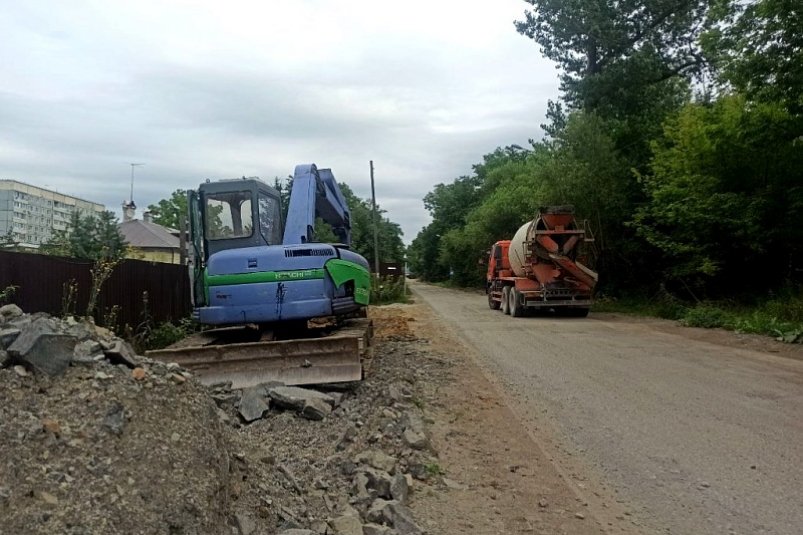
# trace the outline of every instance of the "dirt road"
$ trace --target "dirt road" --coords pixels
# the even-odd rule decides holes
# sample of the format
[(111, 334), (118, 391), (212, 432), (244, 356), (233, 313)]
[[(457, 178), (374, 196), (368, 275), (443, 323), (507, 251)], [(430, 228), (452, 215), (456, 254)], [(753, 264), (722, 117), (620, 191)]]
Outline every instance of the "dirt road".
[[(559, 472), (566, 475), (594, 517), (611, 532), (636, 528), (644, 533), (671, 533), (798, 534), (803, 532), (803, 366), (798, 349), (784, 350), (785, 356), (739, 347), (725, 335), (689, 336), (660, 322), (647, 322), (593, 314), (587, 319), (539, 317), (514, 318), (489, 310), (482, 295), (416, 284), (412, 285), (420, 301), (429, 305), (483, 368), (521, 422)], [(621, 524), (603, 521), (615, 517)]]

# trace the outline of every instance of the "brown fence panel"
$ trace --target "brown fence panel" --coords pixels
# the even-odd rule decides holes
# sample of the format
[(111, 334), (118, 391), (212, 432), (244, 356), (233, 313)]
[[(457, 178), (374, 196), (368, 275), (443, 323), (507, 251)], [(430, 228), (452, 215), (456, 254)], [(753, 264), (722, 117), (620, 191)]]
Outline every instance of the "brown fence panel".
[[(187, 270), (184, 266), (125, 259), (116, 268), (101, 290), (98, 300), (96, 319), (102, 323), (103, 316), (115, 306), (119, 307), (118, 324), (135, 326), (143, 320), (144, 304), (143, 294), (147, 292), (148, 312), (155, 322), (181, 319), (189, 316), (191, 312), (189, 283)], [(0, 251), (0, 291), (11, 285), (19, 287), (9, 301), (18, 305), (27, 312), (46, 312), (53, 315), (62, 315), (64, 308), (65, 287), (73, 281), (77, 287), (75, 302), (77, 313), (84, 314), (88, 301), (91, 282), (91, 262), (73, 259), (35, 254)]]

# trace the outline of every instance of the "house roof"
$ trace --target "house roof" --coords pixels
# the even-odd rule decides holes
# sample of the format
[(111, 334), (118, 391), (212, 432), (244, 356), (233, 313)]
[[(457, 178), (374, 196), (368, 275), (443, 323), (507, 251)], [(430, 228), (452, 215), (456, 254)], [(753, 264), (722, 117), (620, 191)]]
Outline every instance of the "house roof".
[(133, 219), (119, 224), (119, 229), (125, 240), (130, 246), (140, 248), (164, 248), (179, 249), (180, 245), (180, 241), (178, 237), (170, 233), (170, 229), (154, 223), (137, 219)]

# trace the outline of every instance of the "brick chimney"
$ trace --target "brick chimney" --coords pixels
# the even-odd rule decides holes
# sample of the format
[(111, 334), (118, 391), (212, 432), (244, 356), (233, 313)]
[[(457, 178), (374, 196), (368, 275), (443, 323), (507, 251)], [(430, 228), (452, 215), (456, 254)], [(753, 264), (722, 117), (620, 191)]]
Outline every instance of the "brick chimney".
[(127, 222), (132, 220), (135, 218), (136, 210), (136, 206), (133, 201), (129, 202), (122, 202), (123, 218), (123, 222)]

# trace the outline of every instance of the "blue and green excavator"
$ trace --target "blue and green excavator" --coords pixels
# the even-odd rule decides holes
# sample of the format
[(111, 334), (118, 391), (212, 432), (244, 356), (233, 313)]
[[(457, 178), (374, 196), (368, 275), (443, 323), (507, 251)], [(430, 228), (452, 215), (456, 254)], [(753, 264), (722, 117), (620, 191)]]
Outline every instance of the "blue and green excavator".
[[(188, 193), (189, 217), (189, 265), (194, 317), (202, 324), (213, 327), (174, 348), (149, 353), (153, 358), (177, 363), (195, 372), (201, 381), (209, 384), (229, 380), (236, 389), (275, 380), (294, 385), (356, 381), (362, 378), (372, 336), (372, 326), (365, 313), (370, 297), (371, 278), (367, 259), (349, 249), (351, 242), (350, 210), (331, 171), (308, 164), (295, 166), (286, 221), (282, 221), (281, 194), (258, 178), (208, 181)], [(316, 220), (329, 224), (337, 238), (337, 243), (318, 243), (315, 233)]]
[[(293, 177), (286, 223), (282, 225), (280, 193), (257, 178), (215, 181), (201, 184), (198, 190), (189, 193), (193, 302), (196, 317), (201, 323), (211, 325), (258, 324), (308, 320), (316, 317), (349, 315), (368, 305), (370, 293), (369, 265), (365, 258), (349, 249), (351, 242), (350, 210), (330, 169), (318, 169), (314, 164), (297, 165)], [(330, 225), (340, 243), (317, 243), (315, 235), (316, 218)]]

